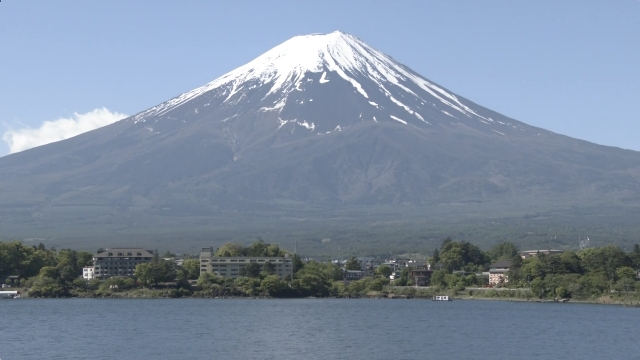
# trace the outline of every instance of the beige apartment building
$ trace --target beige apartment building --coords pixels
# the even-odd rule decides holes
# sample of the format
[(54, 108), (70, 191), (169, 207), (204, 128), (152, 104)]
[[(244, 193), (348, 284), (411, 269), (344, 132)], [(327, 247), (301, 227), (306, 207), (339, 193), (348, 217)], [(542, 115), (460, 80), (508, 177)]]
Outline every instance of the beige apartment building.
[(240, 277), (240, 270), (251, 263), (257, 263), (261, 268), (267, 263), (274, 265), (275, 273), (282, 279), (288, 275), (293, 276), (293, 269), (292, 258), (286, 256), (284, 257), (213, 257), (214, 249), (210, 247), (201, 248), (200, 257), (200, 273), (202, 274), (206, 272), (213, 273), (217, 276), (229, 278), (236, 278)]

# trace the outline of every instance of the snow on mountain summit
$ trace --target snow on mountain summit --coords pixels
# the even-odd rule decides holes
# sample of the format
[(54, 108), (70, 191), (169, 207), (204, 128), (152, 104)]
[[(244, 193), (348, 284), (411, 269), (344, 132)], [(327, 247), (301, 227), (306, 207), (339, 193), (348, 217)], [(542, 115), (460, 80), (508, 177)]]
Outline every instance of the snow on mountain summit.
[[(248, 63), (226, 74), (207, 84), (138, 114), (132, 118), (135, 122), (144, 121), (151, 116), (160, 116), (204, 94), (215, 90), (224, 97), (223, 104), (232, 101), (237, 94), (261, 87), (269, 87), (262, 99), (266, 103), (260, 105), (260, 109), (280, 111), (288, 104), (289, 95), (295, 91), (303, 91), (308, 82), (313, 81), (320, 85), (327, 84), (333, 79), (338, 79), (350, 84), (352, 90), (361, 96), (361, 100), (372, 109), (366, 115), (360, 112), (359, 118), (377, 122), (382, 119), (404, 124), (415, 123), (419, 126), (430, 126), (435, 119), (442, 118), (451, 123), (465, 119), (489, 125), (512, 125), (504, 123), (497, 124), (489, 116), (484, 116), (462, 101), (454, 94), (434, 84), (383, 53), (369, 46), (356, 37), (339, 31), (326, 34), (314, 34), (294, 37), (275, 47)], [(296, 120), (301, 125), (312, 131), (316, 130), (315, 125), (307, 126)], [(279, 128), (288, 120), (279, 119)]]

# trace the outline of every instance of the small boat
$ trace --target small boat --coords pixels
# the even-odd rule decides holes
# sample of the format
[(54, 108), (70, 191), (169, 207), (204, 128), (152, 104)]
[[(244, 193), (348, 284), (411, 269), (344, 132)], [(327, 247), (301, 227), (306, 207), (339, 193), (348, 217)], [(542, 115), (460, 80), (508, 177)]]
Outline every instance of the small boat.
[(432, 297), (432, 301), (453, 301), (448, 297), (450, 296), (437, 295)]
[(0, 291), (0, 299), (9, 299), (20, 298), (20, 295), (18, 291)]

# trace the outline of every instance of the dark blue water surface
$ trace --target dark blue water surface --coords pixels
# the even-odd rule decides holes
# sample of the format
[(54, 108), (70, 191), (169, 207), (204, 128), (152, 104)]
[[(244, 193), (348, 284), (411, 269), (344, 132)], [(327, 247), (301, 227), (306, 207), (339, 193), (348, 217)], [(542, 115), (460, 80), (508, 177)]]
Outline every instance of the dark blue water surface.
[(161, 299), (22, 299), (18, 300), (0, 300), (0, 359), (319, 359), (640, 359), (640, 345), (638, 341), (640, 309), (598, 305), (524, 303), (493, 301), (469, 301), (435, 302), (424, 300), (363, 300), (317, 299), (283, 300)]

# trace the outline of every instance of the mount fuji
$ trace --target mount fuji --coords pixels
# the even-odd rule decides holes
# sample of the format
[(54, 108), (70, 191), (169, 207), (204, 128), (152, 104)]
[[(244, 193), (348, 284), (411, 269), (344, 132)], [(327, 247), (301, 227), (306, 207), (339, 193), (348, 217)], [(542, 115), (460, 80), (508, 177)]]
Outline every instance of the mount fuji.
[(58, 242), (113, 238), (196, 239), (228, 239), (257, 234), (305, 233), (308, 228), (319, 240), (326, 229), (353, 231), (343, 222), (402, 221), (403, 227), (424, 228), (424, 218), (448, 220), (464, 218), (485, 219), (562, 211), (575, 213), (587, 208), (637, 214), (640, 207), (640, 153), (593, 144), (530, 126), (480, 106), (430, 81), (350, 34), (335, 32), (294, 37), (242, 66), (205, 85), (108, 126), (66, 140), (0, 158), (0, 236), (26, 238), (56, 238)]

